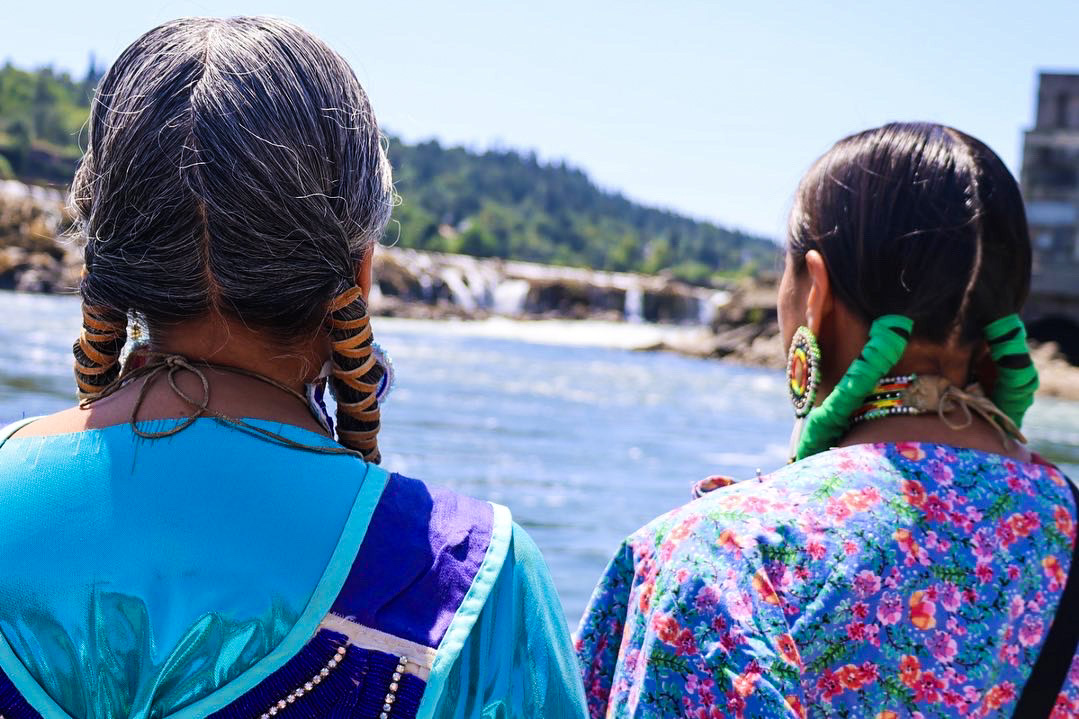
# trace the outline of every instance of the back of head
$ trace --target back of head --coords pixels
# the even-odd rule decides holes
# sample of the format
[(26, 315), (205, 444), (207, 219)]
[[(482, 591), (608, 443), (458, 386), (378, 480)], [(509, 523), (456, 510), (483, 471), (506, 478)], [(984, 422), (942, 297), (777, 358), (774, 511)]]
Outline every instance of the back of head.
[[(128, 312), (144, 318), (152, 329), (219, 311), (286, 344), (318, 331), (332, 311), (335, 340), (359, 332), (366, 309), (358, 297), (337, 310), (328, 303), (356, 284), (357, 266), (381, 233), (393, 209), (390, 171), (369, 101), (347, 62), (318, 39), (293, 23), (268, 17), (190, 18), (169, 22), (144, 34), (121, 54), (104, 78), (93, 101), (87, 151), (74, 181), (73, 198), (85, 243), (86, 274), (81, 285), (88, 340), (75, 345), (80, 389), (89, 396), (114, 380)], [(348, 357), (334, 357), (346, 371), (369, 365), (353, 342)], [(354, 377), (361, 388), (375, 378), (375, 367)]]
[(983, 143), (952, 128), (926, 123), (901, 123), (868, 130), (843, 139), (817, 161), (799, 186), (789, 224), (789, 249), (792, 260), (800, 264), (810, 249), (822, 253), (836, 296), (867, 323), (886, 315), (903, 315), (913, 320), (913, 335), (932, 342), (972, 342), (983, 337), (983, 328), (990, 322), (1019, 311), (1028, 293), (1031, 269), (1031, 247), (1019, 187), (1000, 159)]

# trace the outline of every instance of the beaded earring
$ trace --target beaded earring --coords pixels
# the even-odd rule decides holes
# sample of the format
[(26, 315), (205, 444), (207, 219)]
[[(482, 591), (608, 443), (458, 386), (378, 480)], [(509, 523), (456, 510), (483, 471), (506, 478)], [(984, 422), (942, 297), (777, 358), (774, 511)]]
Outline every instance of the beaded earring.
[(377, 363), (382, 369), (383, 375), (379, 382), (375, 395), (379, 405), (383, 404), (396, 385), (396, 375), (394, 365), (392, 358), (386, 350), (378, 342), (371, 342), (372, 351)]
[(820, 380), (820, 349), (813, 333), (807, 326), (800, 326), (795, 333), (789, 350), (786, 370), (788, 382), (788, 389), (796, 417), (802, 418), (809, 414), (814, 405)]

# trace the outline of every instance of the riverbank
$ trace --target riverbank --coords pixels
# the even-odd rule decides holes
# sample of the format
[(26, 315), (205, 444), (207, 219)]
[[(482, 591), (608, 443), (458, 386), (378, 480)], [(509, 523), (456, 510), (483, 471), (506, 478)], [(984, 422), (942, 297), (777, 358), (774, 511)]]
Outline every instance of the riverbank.
[[(585, 269), (385, 247), (376, 251), (371, 307), (376, 315), (417, 319), (478, 321), (503, 318), (543, 323), (555, 345), (561, 337), (574, 338), (572, 343), (646, 351), (667, 351), (700, 358), (719, 359), (755, 367), (783, 368), (785, 359), (775, 314), (773, 281), (747, 279), (720, 287), (695, 287), (668, 277), (594, 271)], [(0, 289), (57, 294), (72, 293), (83, 267), (80, 251), (66, 236), (72, 222), (60, 191), (0, 180)], [(1050, 343), (1035, 348), (1033, 355), (1042, 379), (1040, 394), (1079, 401), (1079, 368), (1070, 365)]]

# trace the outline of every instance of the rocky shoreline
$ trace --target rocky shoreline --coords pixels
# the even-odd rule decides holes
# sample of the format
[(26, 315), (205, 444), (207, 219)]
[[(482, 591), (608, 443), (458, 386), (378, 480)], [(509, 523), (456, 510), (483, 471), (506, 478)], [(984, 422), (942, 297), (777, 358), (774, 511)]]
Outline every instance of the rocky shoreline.
[[(686, 331), (664, 333), (663, 339), (634, 348), (644, 351), (670, 351), (695, 357), (720, 359), (753, 366), (782, 368), (784, 355), (775, 314), (775, 288), (772, 282), (747, 280), (716, 288), (694, 287), (668, 277), (619, 273), (380, 247), (375, 260), (376, 283), (371, 296), (372, 311), (381, 316), (430, 319), (480, 320), (495, 316), (517, 319), (571, 319), (663, 324), (683, 327)], [(76, 244), (66, 237), (72, 221), (59, 190), (36, 187), (13, 181), (0, 181), (0, 289), (64, 294), (74, 292), (83, 266)], [(1032, 351), (1041, 376), (1041, 395), (1079, 401), (1079, 368), (1069, 364), (1051, 343)]]

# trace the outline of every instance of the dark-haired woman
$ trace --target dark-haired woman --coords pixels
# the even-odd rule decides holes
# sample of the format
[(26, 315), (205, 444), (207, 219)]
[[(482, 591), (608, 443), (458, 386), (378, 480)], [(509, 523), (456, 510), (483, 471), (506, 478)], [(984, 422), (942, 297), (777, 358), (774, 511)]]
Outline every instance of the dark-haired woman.
[[(123, 52), (96, 90), (86, 154), (72, 190), (85, 242), (82, 333), (74, 347), (81, 406), (7, 428), (0, 443), (0, 716), (86, 719), (172, 717), (573, 717), (585, 714), (579, 676), (559, 602), (537, 548), (500, 507), (435, 489), (380, 469), (377, 434), (387, 369), (374, 345), (365, 301), (371, 282), (371, 254), (393, 207), (390, 171), (368, 100), (346, 62), (317, 39), (291, 23), (265, 18), (182, 19), (151, 30)], [(149, 340), (120, 361), (130, 325), (149, 328)], [(332, 419), (320, 400), (328, 376), (338, 404)]]
[(1014, 716), (1031, 718), (1079, 716), (1079, 660), (1074, 660), (1079, 591), (1071, 571), (1076, 533), (1076, 489), (1059, 471), (1025, 449), (1020, 428), (1037, 383), (1018, 315), (1030, 281), (1031, 251), (1019, 189), (999, 158), (981, 142), (949, 127), (898, 123), (841, 140), (813, 166), (799, 187), (790, 220), (786, 267), (779, 290), (779, 319), (790, 354), (789, 380), (798, 423), (790, 452), (794, 463), (767, 476), (723, 486), (651, 523), (625, 541), (596, 590), (577, 637), (592, 717), (957, 717)]

